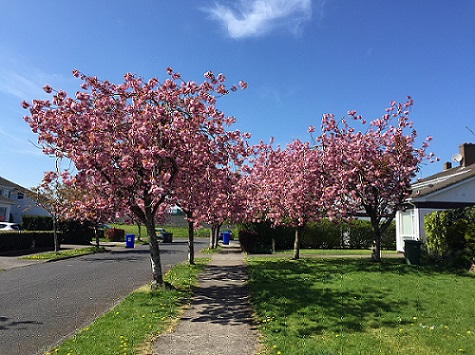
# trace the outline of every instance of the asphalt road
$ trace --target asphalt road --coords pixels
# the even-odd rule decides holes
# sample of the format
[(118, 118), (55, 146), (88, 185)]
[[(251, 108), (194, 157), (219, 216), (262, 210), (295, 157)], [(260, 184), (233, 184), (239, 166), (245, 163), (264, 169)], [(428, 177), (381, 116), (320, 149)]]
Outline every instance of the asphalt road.
[[(134, 249), (121, 249), (121, 251), (84, 256), (55, 262), (38, 264), (0, 272), (0, 354), (17, 355), (42, 354), (51, 346), (55, 345), (78, 329), (83, 328), (97, 317), (115, 305), (133, 290), (151, 281), (151, 276), (148, 246), (139, 246)], [(174, 240), (172, 244), (161, 244), (161, 259), (164, 272), (174, 265), (187, 259), (187, 245), (185, 241)], [(206, 241), (198, 241), (194, 247), (198, 251), (207, 245)]]

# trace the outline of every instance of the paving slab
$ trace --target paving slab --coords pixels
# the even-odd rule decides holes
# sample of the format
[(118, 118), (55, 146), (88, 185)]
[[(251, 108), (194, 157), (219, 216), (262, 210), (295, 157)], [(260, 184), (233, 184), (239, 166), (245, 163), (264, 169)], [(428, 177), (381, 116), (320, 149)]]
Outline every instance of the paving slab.
[(176, 329), (171, 333), (159, 335), (153, 342), (153, 355), (181, 355), (232, 354), (251, 355), (256, 353), (258, 348), (258, 336), (249, 306), (248, 294), (246, 285), (247, 275), (247, 266), (245, 262), (238, 243), (231, 241), (229, 246), (224, 246), (221, 252), (213, 255), (209, 264), (202, 274), (198, 278), (198, 283), (189, 307), (184, 312)]

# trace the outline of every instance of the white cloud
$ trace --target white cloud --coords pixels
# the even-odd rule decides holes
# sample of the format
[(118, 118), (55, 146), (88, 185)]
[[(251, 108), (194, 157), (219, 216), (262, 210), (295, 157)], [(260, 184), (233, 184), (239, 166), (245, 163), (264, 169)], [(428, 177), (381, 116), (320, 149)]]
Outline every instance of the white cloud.
[(284, 29), (293, 33), (298, 33), (303, 23), (310, 21), (312, 14), (312, 0), (239, 0), (232, 7), (223, 5), (216, 2), (214, 6), (205, 10), (210, 14), (212, 19), (216, 20), (222, 23), (226, 28), (230, 37), (235, 38), (258, 37), (266, 34), (276, 29)]
[(26, 77), (21, 75), (14, 71), (12, 71), (1, 69), (0, 72), (0, 92), (6, 93), (17, 97), (21, 99), (29, 99), (30, 94), (36, 92), (40, 92), (42, 86), (38, 83), (36, 83)]
[[(56, 89), (66, 89), (62, 87), (78, 80), (71, 75), (66, 76), (62, 74), (49, 73), (39, 69), (34, 65), (29, 64), (23, 59), (13, 53), (8, 56), (0, 54), (0, 94), (4, 94), (15, 97), (20, 99), (29, 101), (34, 98), (47, 98), (51, 95), (46, 95), (42, 88), (45, 84), (49, 84)], [(0, 53), (4, 49), (0, 47)]]

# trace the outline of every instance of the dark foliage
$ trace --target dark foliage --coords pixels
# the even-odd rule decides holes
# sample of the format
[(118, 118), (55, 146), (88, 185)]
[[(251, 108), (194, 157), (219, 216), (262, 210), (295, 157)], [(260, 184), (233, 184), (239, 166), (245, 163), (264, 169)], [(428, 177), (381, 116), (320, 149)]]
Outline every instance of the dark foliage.
[(111, 228), (106, 231), (106, 237), (109, 241), (116, 242), (120, 242), (125, 241), (125, 230), (121, 229)]
[(89, 244), (94, 236), (94, 232), (92, 223), (87, 222), (83, 222), (70, 220), (70, 221), (59, 222), (59, 228), (62, 232), (62, 237), (61, 242), (67, 244), (79, 244), (85, 245)]
[[(317, 223), (311, 223), (306, 226), (301, 242), (301, 249), (340, 249), (344, 248), (357, 249), (370, 249), (373, 239), (373, 231), (369, 221), (361, 220), (355, 220), (347, 223), (343, 222), (337, 223), (325, 219)], [(292, 249), (295, 236), (295, 230), (290, 227), (274, 227), (268, 222), (261, 223), (247, 223), (240, 226), (240, 231), (252, 232), (256, 239), (256, 249), (261, 248), (268, 249), (274, 244), (276, 250)], [(392, 223), (382, 236), (382, 249), (395, 250), (396, 246), (395, 223)], [(246, 234), (245, 238), (252, 238)]]
[(54, 228), (53, 227), (52, 217), (50, 216), (25, 215), (22, 218), (22, 225), (23, 229), (27, 230), (36, 231), (50, 231)]
[(425, 259), (430, 262), (454, 268), (468, 269), (475, 263), (475, 207), (464, 208), (433, 212), (425, 216), (424, 223), (427, 235), (427, 244)]
[(0, 253), (8, 253), (27, 250), (50, 250), (54, 249), (54, 241), (52, 232), (34, 231), (29, 231), (25, 232), (23, 231), (17, 232), (16, 230), (11, 232), (2, 232), (0, 235)]

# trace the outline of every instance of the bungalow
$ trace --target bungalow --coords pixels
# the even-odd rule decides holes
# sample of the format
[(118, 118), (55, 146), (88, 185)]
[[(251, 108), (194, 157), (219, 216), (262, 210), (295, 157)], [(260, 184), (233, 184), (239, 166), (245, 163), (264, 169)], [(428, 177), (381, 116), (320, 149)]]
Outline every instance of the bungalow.
[(0, 221), (3, 221), (17, 223), (21, 223), (23, 215), (38, 215), (45, 216), (49, 215), (47, 211), (36, 204), (33, 198), (31, 198), (32, 192), (4, 178), (0, 177)]
[(412, 190), (411, 194), (406, 200), (401, 210), (396, 213), (396, 247), (398, 252), (404, 252), (404, 240), (418, 240), (424, 242), (426, 238), (424, 227), (424, 216), (434, 211), (465, 207), (475, 205), (475, 144), (466, 143), (459, 146), (459, 152), (452, 157), (453, 162), (459, 163), (459, 166), (452, 167), (452, 163), (448, 162), (444, 164), (444, 170), (436, 174), (420, 180), (411, 185)]

